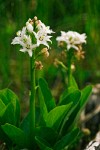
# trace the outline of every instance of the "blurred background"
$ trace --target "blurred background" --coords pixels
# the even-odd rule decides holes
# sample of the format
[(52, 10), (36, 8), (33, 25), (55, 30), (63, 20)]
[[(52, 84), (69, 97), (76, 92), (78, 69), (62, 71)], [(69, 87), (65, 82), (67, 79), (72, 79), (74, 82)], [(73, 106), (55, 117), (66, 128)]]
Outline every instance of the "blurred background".
[[(80, 87), (83, 87), (87, 83), (96, 83), (100, 82), (100, 68), (99, 70), (100, 62), (100, 0), (93, 1), (95, 0), (90, 0), (86, 1), (82, 0), (45, 0), (47, 1), (41, 0), (4, 0), (6, 1), (0, 0), (0, 88), (10, 87), (20, 91), (23, 90), (24, 79), (27, 83), (29, 81), (28, 62), (29, 62), (27, 54), (23, 54), (19, 52), (19, 46), (12, 46), (11, 43), (12, 40), (15, 36), (16, 32), (22, 28), (27, 20), (36, 16), (43, 22), (51, 27), (56, 33), (54, 36), (54, 40), (50, 52), (53, 57), (57, 57), (57, 53), (59, 53), (59, 49), (58, 51), (57, 48), (55, 37), (59, 35), (61, 30), (66, 31), (70, 30), (79, 32), (80, 33), (87, 33), (87, 43), (84, 47), (85, 53), (85, 60), (79, 61), (77, 64), (76, 69), (74, 73), (77, 81)], [(53, 64), (53, 60), (50, 56), (47, 60), (45, 60), (46, 65), (44, 65), (44, 72), (42, 72), (49, 82), (50, 86), (55, 82), (50, 80), (51, 78), (55, 78), (57, 74), (57, 69), (50, 66)], [(49, 74), (47, 77), (46, 73)]]
[(30, 73), (29, 72), (29, 55), (19, 52), (19, 47), (11, 45), (11, 41), (15, 36), (16, 32), (22, 28), (27, 20), (36, 16), (43, 22), (51, 27), (55, 33), (53, 38), (53, 43), (50, 50), (50, 58), (43, 60), (44, 69), (42, 71), (38, 71), (37, 76), (41, 76), (45, 77), (49, 85), (52, 90), (53, 95), (58, 98), (64, 83), (63, 84), (63, 79), (65, 75), (64, 71), (60, 72), (54, 65), (54, 60), (59, 54), (59, 50), (55, 38), (59, 35), (61, 30), (66, 31), (66, 32), (70, 30), (79, 32), (80, 33), (86, 33), (87, 37), (87, 44), (82, 48), (85, 52), (85, 59), (80, 61), (76, 61), (74, 75), (77, 82), (80, 88), (84, 87), (85, 85), (90, 83), (94, 85), (100, 83), (100, 0), (86, 0), (88, 1), (82, 0), (8, 0), (0, 0), (0, 89), (8, 87), (13, 90), (19, 97), (23, 105), (21, 106), (27, 111), (25, 106), (27, 105), (27, 98), (29, 98), (30, 81), (29, 80)]

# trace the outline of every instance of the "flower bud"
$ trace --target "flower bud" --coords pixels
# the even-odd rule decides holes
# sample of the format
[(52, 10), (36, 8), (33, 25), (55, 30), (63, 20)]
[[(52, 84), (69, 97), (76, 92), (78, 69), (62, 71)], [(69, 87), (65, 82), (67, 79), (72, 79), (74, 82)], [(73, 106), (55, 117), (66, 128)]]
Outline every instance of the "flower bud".
[(35, 16), (33, 20), (36, 21), (39, 19)]
[(20, 30), (15, 34), (19, 37), (21, 36), (21, 31)]
[(42, 70), (43, 66), (41, 61), (36, 61), (35, 64), (35, 68), (39, 70)]
[(41, 51), (42, 55), (43, 53), (45, 57), (48, 57), (49, 55), (48, 49), (47, 48), (43, 48)]
[(85, 58), (84, 54), (85, 56), (85, 52), (84, 51), (79, 49), (79, 50), (75, 52), (75, 55), (78, 60), (83, 59)]
[(32, 27), (33, 22), (30, 18), (26, 23), (26, 27), (28, 31), (28, 32), (32, 33), (33, 31), (33, 25)]
[(36, 20), (35, 22), (36, 26), (39, 25), (40, 21), (41, 20)]
[(85, 135), (90, 135), (91, 133), (89, 129), (87, 128), (83, 128), (82, 131)]
[(75, 71), (75, 65), (73, 64), (71, 64), (71, 70), (74, 71)]

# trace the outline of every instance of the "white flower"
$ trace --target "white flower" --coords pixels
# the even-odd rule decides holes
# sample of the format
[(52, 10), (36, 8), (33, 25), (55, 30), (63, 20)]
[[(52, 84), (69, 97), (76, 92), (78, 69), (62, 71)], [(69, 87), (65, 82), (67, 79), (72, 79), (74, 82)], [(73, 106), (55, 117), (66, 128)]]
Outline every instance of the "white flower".
[(31, 38), (30, 35), (25, 37), (25, 42), (22, 43), (23, 48), (20, 49), (21, 52), (28, 52), (29, 56), (32, 57), (33, 51), (37, 46), (36, 44), (32, 44)]
[(42, 30), (47, 34), (55, 33), (49, 28), (51, 27), (48, 26), (44, 26), (46, 25), (39, 20), (38, 25), (35, 27), (39, 30), (38, 31)]
[(18, 31), (17, 33), (17, 37), (14, 38), (11, 44), (15, 45), (16, 44), (20, 44), (21, 45), (22, 44), (24, 39), (25, 39), (26, 31), (26, 27), (24, 27), (23, 26), (22, 31)]
[(61, 36), (57, 37), (56, 39), (60, 44), (60, 42), (64, 42), (68, 45), (67, 46), (68, 51), (70, 48), (75, 48), (73, 49), (77, 50), (80, 48), (78, 46), (84, 43), (86, 43), (86, 34), (85, 33), (81, 34), (78, 33), (73, 31), (69, 31), (67, 32), (61, 31)]
[(37, 41), (37, 46), (40, 46), (41, 44), (47, 46), (49, 49), (49, 45), (48, 42), (52, 42), (51, 43), (53, 42), (49, 39), (53, 36), (46, 35), (48, 34), (44, 31), (46, 30), (42, 30), (42, 29), (37, 32), (38, 33), (33, 32)]
[(30, 18), (26, 23), (26, 27), (28, 31), (28, 32), (32, 33), (33, 31), (32, 20)]
[[(35, 48), (41, 46), (39, 45), (44, 45), (49, 48), (49, 43), (47, 42), (53, 42), (49, 39), (53, 36), (50, 36), (51, 32), (52, 34), (53, 32), (50, 28), (49, 26), (45, 26), (45, 24), (43, 23), (35, 17), (33, 20), (29, 19), (26, 23), (26, 26), (21, 29), (23, 30), (19, 30), (17, 33), (17, 36), (13, 39), (11, 44), (14, 44), (12, 45), (18, 44), (22, 46), (23, 47), (19, 50), (22, 52), (28, 52), (29, 56), (32, 57), (33, 52)], [(33, 41), (35, 42), (33, 43), (32, 43)], [(33, 25), (34, 23), (34, 27)], [(35, 41), (36, 40), (36, 43)], [(48, 54), (49, 56), (49, 53)]]
[(22, 52), (28, 52), (29, 56), (32, 57), (34, 47), (35, 48), (37, 47), (34, 45), (24, 45), (26, 46), (19, 50)]
[(63, 41), (66, 42), (66, 32), (62, 31), (61, 32), (61, 36), (60, 36), (55, 39), (59, 42)]
[(51, 43), (53, 42), (49, 39), (53, 36), (50, 36), (51, 33), (54, 33), (50, 28), (49, 26), (44, 26), (46, 25), (39, 20), (37, 26), (36, 27), (38, 31), (36, 32), (33, 31), (34, 34), (37, 41), (37, 46), (40, 46), (41, 44), (47, 46), (49, 49), (49, 45), (48, 42), (52, 42)]
[(23, 47), (19, 50), (22, 52), (28, 52), (29, 56), (32, 57), (33, 49), (34, 49), (38, 46), (36, 44), (32, 44), (32, 41), (30, 35), (26, 35), (26, 27), (23, 27), (22, 31), (18, 31), (17, 33), (17, 37), (14, 38), (11, 44), (18, 44), (22, 46)]

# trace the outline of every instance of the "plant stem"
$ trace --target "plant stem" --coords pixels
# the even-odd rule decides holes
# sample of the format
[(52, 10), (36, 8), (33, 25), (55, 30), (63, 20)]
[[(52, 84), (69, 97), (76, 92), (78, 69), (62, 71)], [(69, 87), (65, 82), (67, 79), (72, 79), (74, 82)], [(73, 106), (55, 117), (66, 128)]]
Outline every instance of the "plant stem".
[(68, 88), (70, 86), (71, 82), (71, 73), (72, 75), (71, 68), (72, 56), (73, 55), (71, 51), (68, 51), (67, 56), (68, 54)]
[(33, 54), (33, 55), (30, 59), (30, 72), (31, 84), (31, 88), (30, 103), (30, 141), (33, 141), (35, 129), (35, 95), (36, 91), (35, 86), (35, 70), (34, 66), (35, 60), (35, 54)]

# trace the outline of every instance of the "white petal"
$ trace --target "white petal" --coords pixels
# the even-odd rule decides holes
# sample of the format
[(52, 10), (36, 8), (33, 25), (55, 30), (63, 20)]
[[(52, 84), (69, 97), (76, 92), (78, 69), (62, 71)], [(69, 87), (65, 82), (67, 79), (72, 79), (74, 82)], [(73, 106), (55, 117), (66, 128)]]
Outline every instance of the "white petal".
[(33, 49), (35, 49), (37, 46), (37, 44), (34, 44), (30, 47)]
[(33, 33), (36, 39), (37, 39), (38, 36), (36, 35), (38, 34), (33, 31)]
[(12, 43), (13, 45), (16, 44), (20, 44), (20, 37), (15, 37), (12, 41), (11, 45)]
[(73, 48), (76, 50), (80, 49), (77, 47), (78, 46), (72, 45), (72, 49)]
[(21, 36), (25, 35), (26, 33), (26, 27), (23, 27), (22, 29)]
[(28, 22), (27, 21), (26, 26), (27, 30), (31, 33), (33, 32), (33, 26)]
[(71, 47), (71, 45), (69, 43), (67, 46), (68, 51)]
[(43, 45), (47, 46), (49, 50), (49, 46), (48, 43), (44, 42)]
[(30, 57), (32, 57), (32, 50), (29, 50), (27, 51)]
[(24, 49), (22, 49), (18, 50), (25, 53), (26, 51), (26, 49), (22, 48)]

